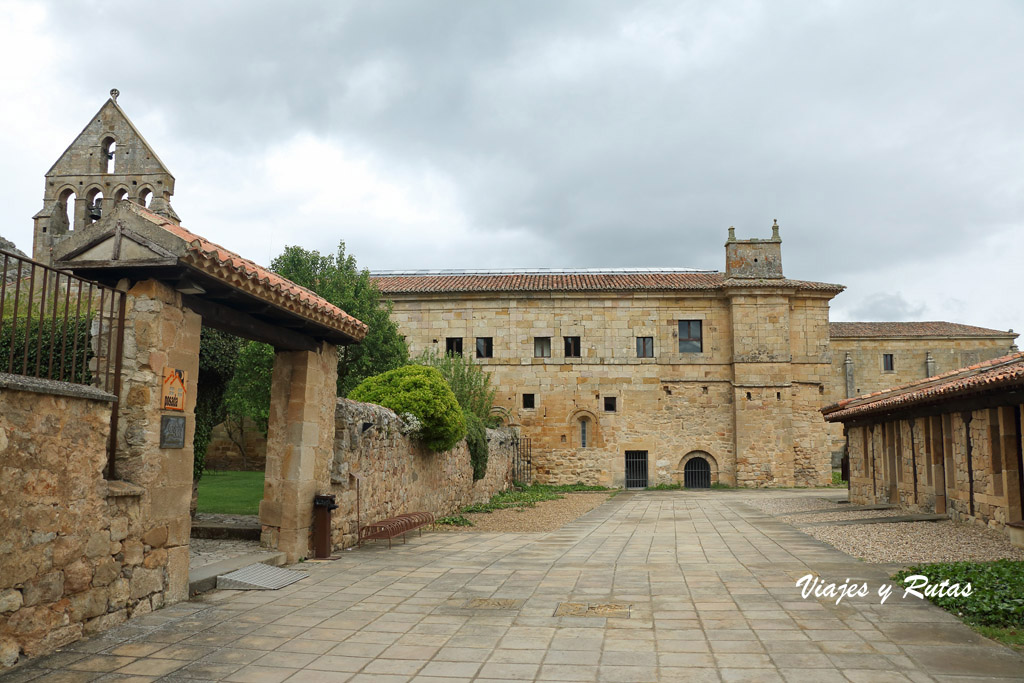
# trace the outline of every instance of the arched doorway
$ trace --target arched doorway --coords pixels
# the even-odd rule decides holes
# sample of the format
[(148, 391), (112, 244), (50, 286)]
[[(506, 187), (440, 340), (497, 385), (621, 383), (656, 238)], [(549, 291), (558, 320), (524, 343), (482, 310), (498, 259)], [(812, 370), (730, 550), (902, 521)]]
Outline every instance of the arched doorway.
[(708, 489), (711, 485), (711, 467), (708, 461), (704, 457), (696, 456), (688, 460), (684, 467), (684, 488), (691, 489)]

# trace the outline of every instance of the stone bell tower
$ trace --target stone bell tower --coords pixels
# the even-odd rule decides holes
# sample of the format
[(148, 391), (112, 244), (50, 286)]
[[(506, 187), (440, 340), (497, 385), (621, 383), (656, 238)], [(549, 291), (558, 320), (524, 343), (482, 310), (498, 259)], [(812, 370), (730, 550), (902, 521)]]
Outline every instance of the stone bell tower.
[(109, 212), (117, 201), (133, 201), (176, 222), (178, 218), (170, 204), (174, 188), (173, 176), (117, 103), (118, 89), (110, 91), (110, 97), (46, 174), (43, 207), (34, 217), (33, 259), (50, 265), (53, 247)]

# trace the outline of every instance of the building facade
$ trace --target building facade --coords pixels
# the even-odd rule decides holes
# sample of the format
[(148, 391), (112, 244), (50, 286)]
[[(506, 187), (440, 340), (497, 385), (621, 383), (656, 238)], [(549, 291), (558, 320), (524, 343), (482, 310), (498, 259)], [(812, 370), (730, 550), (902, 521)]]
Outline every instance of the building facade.
[[(1003, 331), (949, 322), (830, 322), (830, 341), (832, 352), (832, 375), (827, 393), (827, 403), (834, 403), (844, 399), (880, 391), (976, 364), (1017, 350), (1014, 330)], [(839, 424), (830, 427), (831, 447), (834, 467), (838, 467), (845, 447), (845, 438)]]
[(736, 240), (732, 228), (726, 245), (726, 272), (660, 269), (656, 270), (378, 273), (373, 278), (394, 307), (393, 314), (414, 355), (426, 350), (472, 354), (491, 374), (499, 411), (532, 440), (534, 470), (540, 481), (568, 483), (577, 481), (614, 486), (644, 486), (706, 476), (710, 482), (744, 486), (823, 485), (830, 477), (826, 432), (818, 413), (831, 373), (827, 305), (843, 286), (784, 278), (778, 225), (769, 239)]
[(1024, 494), (1024, 449), (1021, 426), (1024, 405), (1024, 354), (1015, 353), (881, 392), (843, 400), (822, 409), (826, 420), (844, 426), (850, 458), (850, 501), (856, 503), (891, 503), (915, 510), (947, 514), (956, 519), (969, 520), (1006, 530), (1014, 542), (1024, 545), (1024, 523), (1022, 519), (1022, 498)]
[(817, 411), (826, 404), (1006, 353), (1013, 348), (1014, 333), (949, 323), (828, 323), (829, 302), (843, 286), (791, 280), (783, 277), (778, 225), (769, 239), (736, 240), (732, 228), (726, 245), (726, 272), (660, 269), (551, 271), (427, 271), (374, 273), (374, 280), (393, 305), (393, 316), (415, 355), (426, 350), (473, 355), (491, 374), (500, 413), (532, 440), (534, 466), (540, 481), (634, 486), (686, 482), (707, 469), (710, 481), (743, 486), (798, 486), (827, 484), (845, 449), (842, 426), (823, 423)]

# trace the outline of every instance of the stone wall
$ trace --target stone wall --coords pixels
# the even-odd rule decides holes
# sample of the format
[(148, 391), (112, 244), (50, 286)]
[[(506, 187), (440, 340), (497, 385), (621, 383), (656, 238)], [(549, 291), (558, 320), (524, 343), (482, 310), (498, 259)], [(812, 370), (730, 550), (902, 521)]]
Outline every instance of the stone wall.
[[(212, 470), (243, 471), (264, 471), (266, 458), (266, 437), (255, 423), (246, 417), (240, 429), (236, 422), (225, 422), (215, 426), (212, 432), (205, 459), (206, 468)], [(234, 439), (239, 439), (245, 447), (244, 455)]]
[(0, 668), (14, 665), (20, 656), (42, 654), (164, 605), (168, 584), (167, 527), (155, 529), (144, 523), (141, 487), (122, 482), (103, 479), (113, 397), (93, 388), (0, 374), (0, 532)]
[(339, 508), (332, 513), (333, 543), (335, 548), (352, 546), (357, 540), (357, 517), (363, 524), (404, 513), (426, 511), (438, 517), (452, 514), (470, 503), (485, 501), (511, 484), (513, 451), (513, 431), (506, 429), (488, 431), (490, 450), (486, 476), (475, 483), (468, 449), (464, 441), (451, 450), (441, 453), (429, 452), (414, 436), (414, 426), (382, 406), (338, 399), (335, 414), (335, 434), (334, 457), (330, 472), (330, 493), (335, 494)]
[(857, 504), (892, 503), (916, 511), (948, 514), (955, 519), (971, 520), (997, 528), (1022, 520), (1020, 470), (1024, 465), (1020, 457), (1024, 449), (1018, 427), (1023, 407), (1018, 404), (997, 407), (880, 421), (865, 421), (847, 427), (847, 445), (850, 455), (850, 501)]

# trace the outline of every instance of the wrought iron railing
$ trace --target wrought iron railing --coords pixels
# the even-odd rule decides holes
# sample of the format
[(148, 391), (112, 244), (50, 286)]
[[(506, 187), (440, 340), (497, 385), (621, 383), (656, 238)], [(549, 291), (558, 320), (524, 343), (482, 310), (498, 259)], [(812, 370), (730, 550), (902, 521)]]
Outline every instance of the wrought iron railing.
[(3, 279), (0, 283), (0, 372), (94, 386), (115, 395), (119, 395), (125, 309), (125, 293), (0, 249)]

